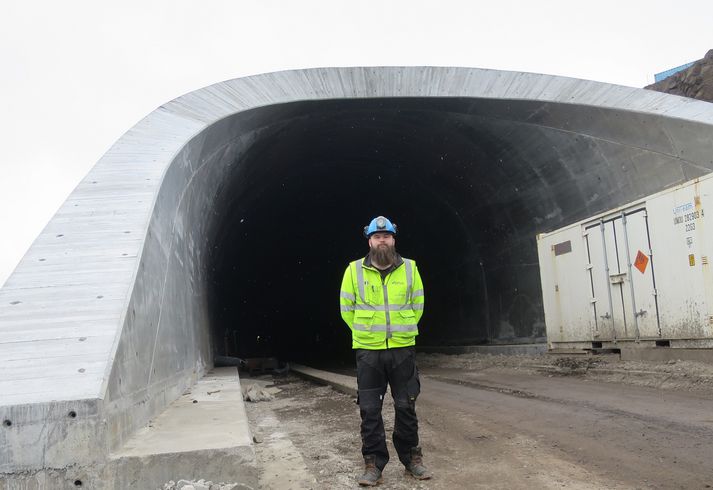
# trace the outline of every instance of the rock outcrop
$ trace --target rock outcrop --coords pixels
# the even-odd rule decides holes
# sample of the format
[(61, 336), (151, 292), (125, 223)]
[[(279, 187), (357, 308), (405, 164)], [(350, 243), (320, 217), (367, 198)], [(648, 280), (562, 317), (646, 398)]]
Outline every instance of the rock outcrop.
[(645, 87), (647, 89), (703, 100), (709, 102), (713, 102), (713, 49), (708, 51), (703, 59), (699, 60), (692, 66), (661, 81)]

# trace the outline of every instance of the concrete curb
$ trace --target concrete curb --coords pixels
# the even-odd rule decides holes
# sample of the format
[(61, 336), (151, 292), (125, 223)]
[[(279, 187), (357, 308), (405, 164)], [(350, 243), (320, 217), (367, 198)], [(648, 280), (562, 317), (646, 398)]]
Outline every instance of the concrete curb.
[(492, 345), (475, 345), (453, 346), (421, 346), (417, 347), (417, 352), (432, 353), (457, 354), (477, 353), (493, 355), (525, 355), (534, 356), (547, 354), (548, 350), (546, 343), (534, 343), (532, 344), (514, 344)]
[(304, 366), (290, 363), (290, 370), (302, 377), (318, 383), (328, 385), (337, 391), (356, 397), (357, 395), (357, 382), (355, 377), (333, 373)]
[[(569, 376), (592, 377), (596, 379), (596, 376), (620, 376), (624, 378), (648, 378), (652, 379), (675, 376), (675, 374), (654, 371), (591, 367), (573, 370), (550, 365), (536, 365), (531, 367), (537, 370), (541, 376)], [(304, 378), (317, 383), (330, 386), (337, 391), (356, 397), (357, 393), (356, 377), (349, 376), (316, 369), (305, 366), (291, 364), (292, 371)], [(426, 377), (446, 381), (462, 383), (462, 379), (439, 375), (435, 376), (422, 373)], [(486, 389), (508, 390), (511, 388), (495, 383), (483, 383), (481, 379), (479, 383)], [(703, 382), (711, 382), (713, 377), (702, 375), (688, 380), (697, 379)]]

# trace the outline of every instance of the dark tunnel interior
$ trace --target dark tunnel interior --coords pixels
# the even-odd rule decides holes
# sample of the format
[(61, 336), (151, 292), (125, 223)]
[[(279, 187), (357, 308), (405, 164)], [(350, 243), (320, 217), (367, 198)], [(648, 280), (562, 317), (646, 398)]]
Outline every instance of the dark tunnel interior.
[(533, 120), (532, 114), (545, 114), (551, 119), (577, 118), (576, 109), (523, 101), (499, 101), (479, 99), (394, 98), (337, 100), (293, 103), (283, 117), (273, 117), (258, 128), (248, 148), (235, 163), (218, 198), (221, 216), (214, 239), (210, 283), (210, 315), (216, 354), (243, 357), (275, 357), (313, 364), (351, 358), (350, 332), (339, 315), (338, 296), (341, 277), (349, 261), (365, 255), (368, 246), (361, 230), (374, 216), (385, 215), (398, 224), (397, 251), (417, 261), (426, 289), (426, 307), (417, 344), (430, 346), (543, 340), (544, 324), (535, 234), (583, 218), (590, 212), (603, 209), (607, 174), (596, 156), (602, 149), (580, 133), (557, 130)]

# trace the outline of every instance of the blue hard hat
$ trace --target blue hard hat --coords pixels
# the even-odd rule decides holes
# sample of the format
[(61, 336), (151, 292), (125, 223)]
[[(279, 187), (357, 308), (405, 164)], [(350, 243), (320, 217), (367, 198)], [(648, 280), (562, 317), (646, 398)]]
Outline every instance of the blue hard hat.
[(369, 225), (364, 227), (364, 235), (368, 237), (377, 232), (383, 232), (390, 233), (395, 235), (397, 232), (397, 225), (393, 223), (387, 218), (383, 216), (378, 216), (371, 221)]

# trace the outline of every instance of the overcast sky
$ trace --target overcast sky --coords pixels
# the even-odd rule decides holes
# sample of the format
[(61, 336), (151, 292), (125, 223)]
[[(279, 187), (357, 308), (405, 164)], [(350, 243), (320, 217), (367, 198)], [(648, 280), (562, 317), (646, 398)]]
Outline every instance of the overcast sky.
[(68, 195), (112, 143), (140, 119), (161, 104), (183, 94), (223, 80), (277, 70), (324, 66), (416, 65), (462, 66), (546, 73), (639, 87), (653, 82), (653, 74), (702, 57), (713, 45), (713, 1), (623, 1), (495, 1), (309, 1), (172, 0), (168, 1), (63, 1), (3, 0), (0, 21), (0, 279), (2, 285), (36, 237)]

